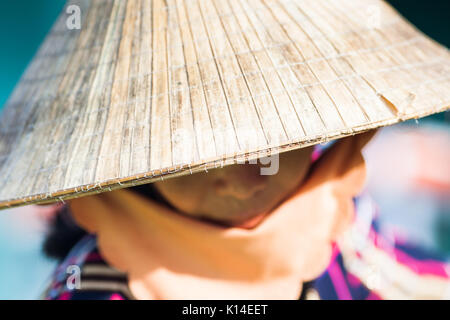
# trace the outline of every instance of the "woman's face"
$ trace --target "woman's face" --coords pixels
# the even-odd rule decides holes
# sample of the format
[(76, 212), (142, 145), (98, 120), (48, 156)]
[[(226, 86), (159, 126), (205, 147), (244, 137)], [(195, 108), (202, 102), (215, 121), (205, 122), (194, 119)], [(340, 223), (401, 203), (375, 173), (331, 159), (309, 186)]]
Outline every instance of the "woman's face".
[[(253, 221), (274, 209), (277, 205), (299, 187), (309, 169), (311, 155), (313, 148), (305, 148), (280, 154), (279, 159), (278, 172), (272, 175), (261, 175), (261, 169), (265, 166), (260, 164), (238, 164), (191, 175), (154, 183), (155, 187), (164, 198), (180, 212), (199, 218), (211, 220), (228, 225), (248, 225), (247, 222)], [(278, 160), (277, 157), (272, 157), (272, 161)]]

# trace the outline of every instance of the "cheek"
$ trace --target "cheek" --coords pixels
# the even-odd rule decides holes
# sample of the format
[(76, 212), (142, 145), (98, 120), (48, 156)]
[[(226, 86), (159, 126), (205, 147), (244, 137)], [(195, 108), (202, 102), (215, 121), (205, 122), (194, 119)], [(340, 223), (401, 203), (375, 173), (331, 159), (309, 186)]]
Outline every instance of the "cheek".
[(195, 212), (197, 209), (198, 204), (200, 200), (198, 199), (203, 193), (200, 186), (196, 184), (191, 184), (188, 186), (183, 183), (168, 181), (163, 182), (156, 182), (154, 185), (157, 190), (169, 203), (182, 212), (188, 213)]

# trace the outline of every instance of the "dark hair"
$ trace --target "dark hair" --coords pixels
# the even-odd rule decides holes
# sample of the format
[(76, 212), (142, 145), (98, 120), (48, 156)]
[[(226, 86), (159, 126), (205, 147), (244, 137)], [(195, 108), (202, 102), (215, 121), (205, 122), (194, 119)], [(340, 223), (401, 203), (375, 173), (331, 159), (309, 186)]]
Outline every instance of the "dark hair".
[(43, 245), (43, 250), (46, 256), (59, 260), (61, 260), (65, 258), (71, 249), (87, 232), (78, 226), (74, 221), (71, 216), (68, 206), (64, 205), (56, 212), (49, 224), (46, 236)]
[[(58, 210), (49, 224), (46, 237), (45, 237), (43, 245), (43, 250), (46, 256), (54, 259), (61, 260), (65, 258), (71, 249), (81, 238), (87, 234), (87, 232), (76, 224), (72, 217), (68, 206), (64, 205)], [(147, 184), (129, 188), (134, 192), (158, 202), (170, 206), (164, 198), (151, 184)]]

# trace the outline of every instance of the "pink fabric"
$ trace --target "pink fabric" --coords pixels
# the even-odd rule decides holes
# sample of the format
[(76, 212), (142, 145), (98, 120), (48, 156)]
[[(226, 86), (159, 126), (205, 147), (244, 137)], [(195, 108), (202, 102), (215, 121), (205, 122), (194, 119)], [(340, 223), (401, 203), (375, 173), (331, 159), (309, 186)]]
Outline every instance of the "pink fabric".
[(337, 294), (339, 300), (352, 300), (352, 297), (350, 292), (346, 284), (345, 278), (340, 267), (337, 262), (338, 261), (333, 261), (331, 265), (329, 266), (328, 271), (330, 277)]

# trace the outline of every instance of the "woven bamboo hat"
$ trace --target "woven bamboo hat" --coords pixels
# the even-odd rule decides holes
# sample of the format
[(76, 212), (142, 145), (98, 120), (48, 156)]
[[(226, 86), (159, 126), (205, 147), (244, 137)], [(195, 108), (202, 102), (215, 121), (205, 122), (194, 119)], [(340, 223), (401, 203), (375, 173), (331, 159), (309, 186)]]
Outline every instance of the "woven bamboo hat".
[[(448, 51), (422, 34), (385, 3), (377, 0), (343, 0), (339, 1), (275, 0), (80, 0), (69, 2), (15, 89), (0, 117), (0, 207), (52, 201), (149, 182), (166, 177), (189, 173), (224, 164), (298, 148), (445, 110), (450, 106), (450, 56)], [(72, 28), (78, 21), (81, 28)]]

